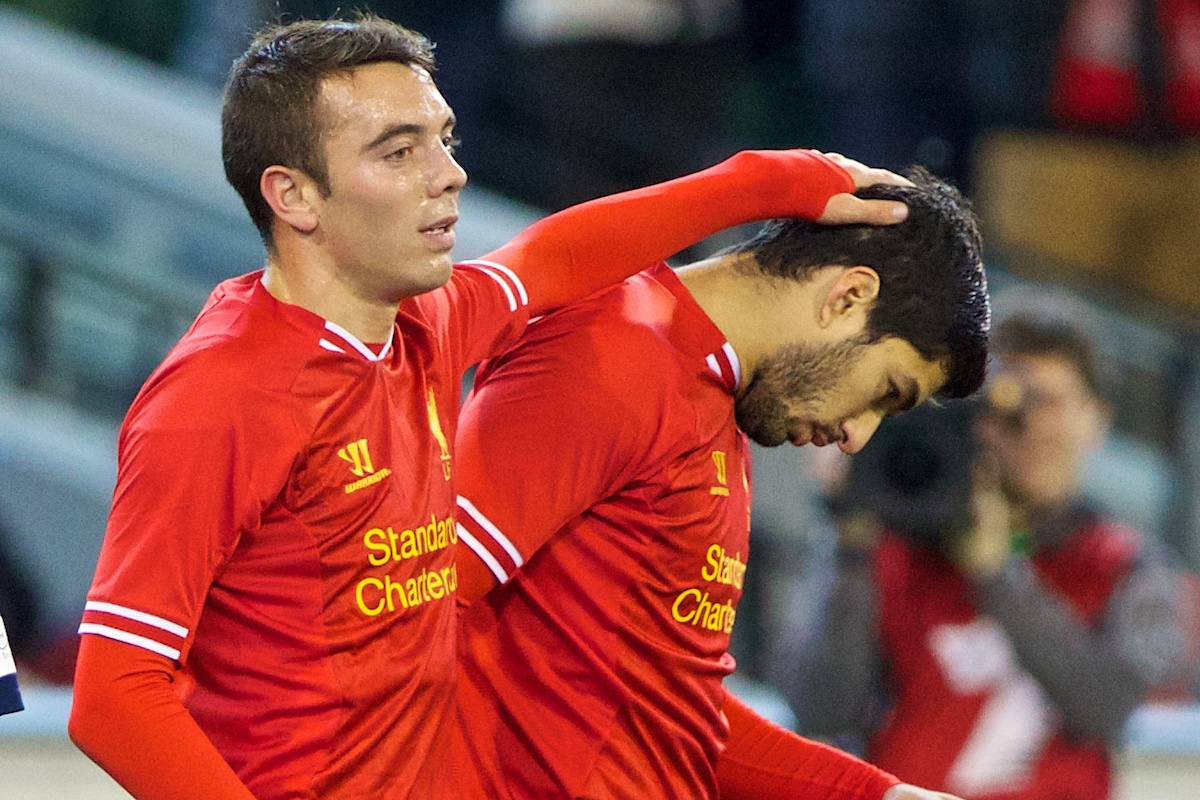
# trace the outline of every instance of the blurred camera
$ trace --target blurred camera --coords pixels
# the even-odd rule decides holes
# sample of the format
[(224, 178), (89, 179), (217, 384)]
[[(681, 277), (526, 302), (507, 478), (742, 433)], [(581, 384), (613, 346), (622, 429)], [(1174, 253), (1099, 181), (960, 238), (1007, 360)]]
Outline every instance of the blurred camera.
[(943, 548), (971, 525), (971, 499), (973, 466), (979, 445), (974, 434), (975, 418), (984, 412), (1017, 431), (1023, 423), (1027, 395), (1018, 376), (1002, 372), (992, 379), (978, 397), (967, 400), (946, 401), (938, 405), (928, 404), (884, 421), (866, 446), (850, 459), (849, 470), (839, 489), (829, 500), (835, 518), (869, 514), (877, 524), (904, 535), (920, 544)]

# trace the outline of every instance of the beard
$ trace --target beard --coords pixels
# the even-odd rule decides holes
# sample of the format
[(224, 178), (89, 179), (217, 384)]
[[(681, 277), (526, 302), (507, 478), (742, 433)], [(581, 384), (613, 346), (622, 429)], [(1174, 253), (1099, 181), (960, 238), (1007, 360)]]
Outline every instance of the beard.
[(828, 397), (840, 377), (860, 356), (868, 341), (866, 334), (859, 337), (829, 344), (794, 344), (786, 346), (765, 357), (748, 387), (735, 401), (735, 416), (738, 426), (751, 439), (762, 446), (775, 447), (788, 440), (792, 422), (798, 411), (801, 416), (811, 418), (820, 404)]

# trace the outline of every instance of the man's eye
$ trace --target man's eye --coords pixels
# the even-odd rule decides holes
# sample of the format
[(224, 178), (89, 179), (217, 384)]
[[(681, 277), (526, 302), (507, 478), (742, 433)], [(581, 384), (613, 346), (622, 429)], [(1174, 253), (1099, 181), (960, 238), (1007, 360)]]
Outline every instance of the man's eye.
[(408, 146), (404, 146), (396, 149), (390, 152), (385, 157), (392, 160), (400, 160), (408, 156), (411, 152), (412, 148)]
[(443, 146), (451, 153), (456, 152), (462, 143), (462, 139), (457, 136), (450, 135), (442, 138)]
[(898, 406), (900, 399), (900, 392), (899, 388), (893, 381), (889, 381), (887, 391), (882, 398), (881, 401), (886, 416), (891, 417), (895, 416), (900, 413)]

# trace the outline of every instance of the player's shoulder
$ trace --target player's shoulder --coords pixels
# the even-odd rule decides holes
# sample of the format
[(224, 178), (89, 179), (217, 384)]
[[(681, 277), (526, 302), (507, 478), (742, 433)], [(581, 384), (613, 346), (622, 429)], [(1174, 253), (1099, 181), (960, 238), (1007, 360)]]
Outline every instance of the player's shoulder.
[(532, 322), (518, 347), (559, 349), (567, 358), (599, 364), (626, 372), (658, 374), (661, 380), (677, 370), (678, 359), (672, 335), (677, 298), (648, 270)]
[[(262, 298), (255, 274), (225, 281), (216, 288), (189, 329), (153, 371), (134, 402), (134, 410), (148, 406), (163, 405), (200, 414), (228, 415), (241, 409), (285, 403), (299, 376), (317, 358), (330, 355), (321, 348), (315, 321), (301, 320), (302, 325), (281, 315)], [(296, 308), (294, 314), (314, 316), (308, 313)]]

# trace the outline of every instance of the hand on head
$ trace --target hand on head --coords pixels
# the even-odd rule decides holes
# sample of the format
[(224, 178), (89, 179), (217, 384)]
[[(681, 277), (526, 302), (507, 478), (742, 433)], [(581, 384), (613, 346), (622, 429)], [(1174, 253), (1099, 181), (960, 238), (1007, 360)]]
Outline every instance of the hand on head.
[[(822, 224), (844, 224), (863, 223), (877, 225), (895, 224), (907, 218), (908, 208), (904, 203), (886, 200), (865, 200), (847, 192), (833, 196), (828, 202), (823, 213), (816, 221)], [(912, 182), (900, 175), (884, 169), (872, 168), (837, 153), (823, 154), (848, 172), (858, 188), (879, 184), (886, 184), (902, 186), (914, 186)]]

